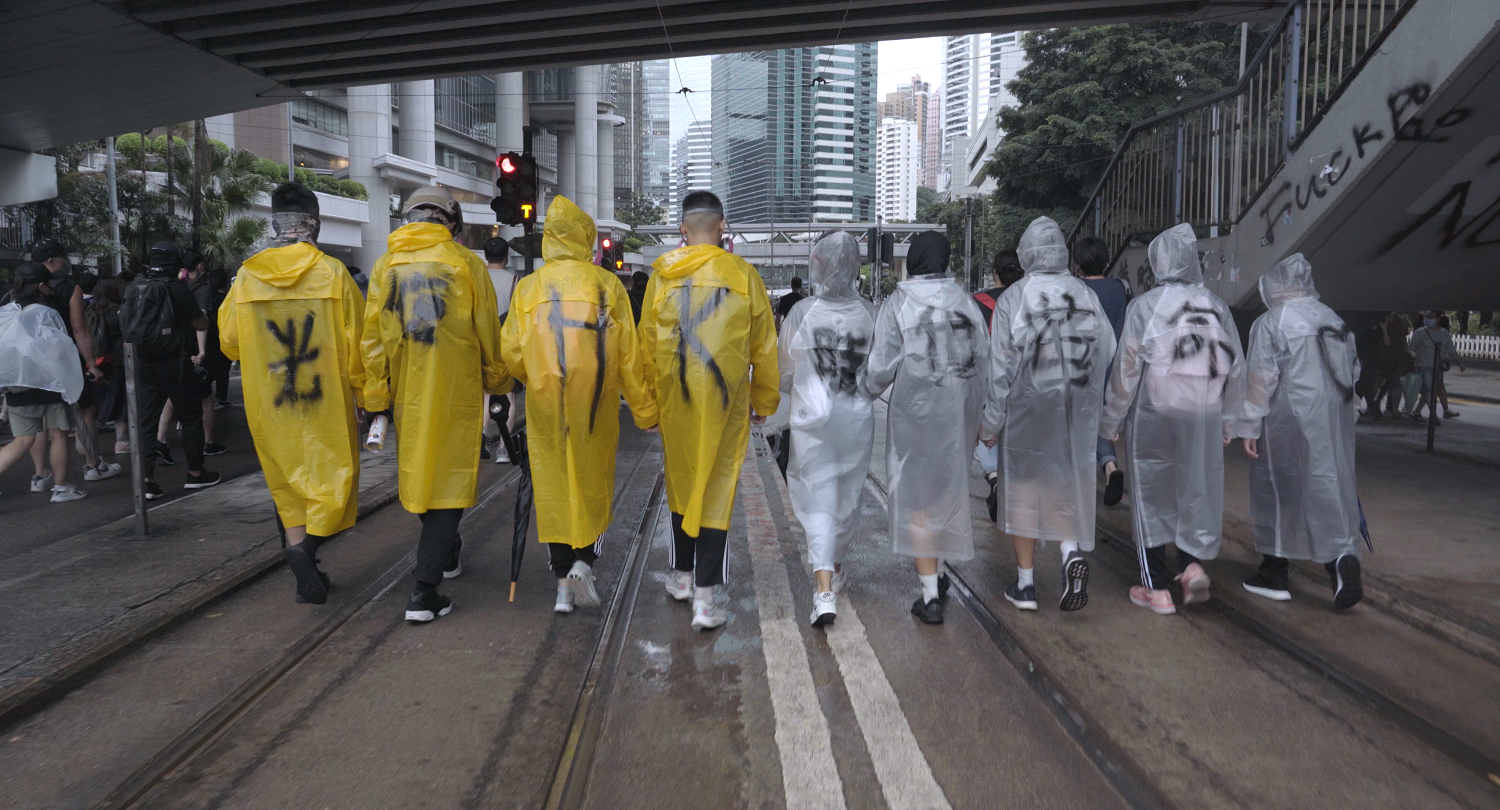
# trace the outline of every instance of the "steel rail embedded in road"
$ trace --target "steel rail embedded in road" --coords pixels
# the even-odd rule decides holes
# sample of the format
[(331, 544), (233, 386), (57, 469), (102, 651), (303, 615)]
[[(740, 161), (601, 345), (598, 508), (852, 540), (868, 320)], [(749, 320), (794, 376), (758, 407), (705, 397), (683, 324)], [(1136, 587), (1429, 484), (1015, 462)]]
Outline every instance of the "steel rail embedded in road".
[[(171, 773), (217, 739), (255, 704), (309, 656), (321, 648), (356, 616), (400, 582), (415, 566), (417, 553), (415, 547), (330, 616), (306, 634), (271, 663), (246, 681), (130, 775), (93, 806), (94, 810), (124, 810), (135, 805)], [(519, 479), (520, 471), (515, 469), (490, 486), (475, 505), (461, 520), (461, 525), (480, 512), (508, 486)]]

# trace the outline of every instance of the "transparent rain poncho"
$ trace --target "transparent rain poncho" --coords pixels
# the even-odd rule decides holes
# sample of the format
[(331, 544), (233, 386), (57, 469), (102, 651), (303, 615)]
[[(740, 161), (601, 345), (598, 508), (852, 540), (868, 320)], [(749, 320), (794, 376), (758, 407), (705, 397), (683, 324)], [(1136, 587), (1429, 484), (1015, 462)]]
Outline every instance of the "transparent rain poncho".
[(54, 309), (42, 304), (32, 304), (25, 307), (13, 303), (0, 306), (0, 344), (5, 350), (0, 353), (0, 393), (9, 389), (35, 389), (58, 392), (67, 403), (76, 403), (83, 389), (83, 376), (78, 351), (62, 319)]
[(1216, 558), (1219, 550), (1223, 513), (1224, 439), (1232, 436), (1244, 395), (1245, 365), (1239, 335), (1227, 305), (1204, 286), (1192, 227), (1183, 223), (1157, 236), (1148, 247), (1149, 260), (1159, 285), (1130, 302), (1098, 435), (1114, 440), (1124, 426), (1128, 440), (1126, 456), (1136, 543), (1150, 549), (1171, 543), (1199, 560)]
[(813, 295), (795, 304), (783, 324), (779, 349), (780, 389), (789, 406), (791, 448), (786, 477), (791, 504), (807, 536), (809, 562), (815, 570), (831, 570), (841, 561), (857, 527), (859, 501), (871, 459), (874, 428), (873, 400), (857, 383), (869, 355), (874, 333), (876, 310), (871, 303), (859, 297), (854, 285), (862, 258), (855, 238), (846, 232), (835, 232), (820, 239), (812, 248), (809, 264)]
[(968, 560), (975, 555), (969, 493), (969, 464), (979, 432), (980, 418), (988, 385), (989, 353), (980, 307), (952, 278), (927, 276), (903, 280), (879, 311), (875, 326), (875, 342), (868, 360), (866, 390), (875, 396), (890, 386), (887, 430), (888, 508), (894, 552), (914, 557)]
[(1001, 469), (1001, 510), (1005, 531), (1016, 536), (1055, 541), (1076, 541), (1084, 552), (1093, 549), (1096, 495), (1095, 456), (1106, 371), (1117, 347), (1114, 332), (1095, 294), (1069, 271), (1069, 257), (1064, 235), (1054, 221), (1044, 216), (1030, 223), (1017, 248), (1025, 277), (1006, 289), (996, 304), (991, 330), (990, 392), (984, 411), (984, 437), (998, 436), (1003, 429)]
[(1358, 554), (1359, 510), (1356, 492), (1354, 428), (1357, 418), (1354, 384), (1360, 373), (1353, 334), (1332, 310), (1319, 302), (1308, 263), (1299, 252), (1275, 265), (1259, 280), (1260, 293), (1269, 310), (1255, 321), (1250, 334), (1246, 395), (1236, 435), (1259, 439), (1258, 459), (1249, 459), (1251, 507), (1257, 549), (1266, 555), (1325, 563), (1347, 553)]

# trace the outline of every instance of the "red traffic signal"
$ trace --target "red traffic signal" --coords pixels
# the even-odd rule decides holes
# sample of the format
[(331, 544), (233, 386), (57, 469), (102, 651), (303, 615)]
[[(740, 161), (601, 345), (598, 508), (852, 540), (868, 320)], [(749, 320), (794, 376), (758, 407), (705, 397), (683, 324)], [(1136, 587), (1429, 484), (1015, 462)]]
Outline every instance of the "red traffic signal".
[(503, 175), (509, 175), (513, 174), (519, 170), (516, 162), (513, 158), (513, 154), (504, 154), (496, 158), (496, 164)]
[(535, 157), (515, 152), (508, 152), (497, 156), (496, 161), (499, 176), (496, 181), (497, 195), (490, 204), (499, 222), (508, 225), (521, 225), (535, 221), (538, 189), (536, 162)]
[(609, 251), (612, 246), (612, 240), (606, 236), (603, 240), (602, 238), (601, 246), (605, 251)]

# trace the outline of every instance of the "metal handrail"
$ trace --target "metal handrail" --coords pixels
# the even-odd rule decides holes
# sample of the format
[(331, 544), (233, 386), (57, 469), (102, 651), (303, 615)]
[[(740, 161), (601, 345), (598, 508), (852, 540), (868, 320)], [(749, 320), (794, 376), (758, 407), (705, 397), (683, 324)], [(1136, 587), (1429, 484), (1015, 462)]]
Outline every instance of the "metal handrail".
[(1291, 0), (1235, 84), (1133, 125), (1127, 132), (1068, 237), (1070, 242), (1088, 231), (1105, 239), (1115, 260), (1132, 241), (1142, 241), (1183, 221), (1211, 232), (1234, 227), (1252, 207), (1290, 156), (1314, 128), (1416, 0)]

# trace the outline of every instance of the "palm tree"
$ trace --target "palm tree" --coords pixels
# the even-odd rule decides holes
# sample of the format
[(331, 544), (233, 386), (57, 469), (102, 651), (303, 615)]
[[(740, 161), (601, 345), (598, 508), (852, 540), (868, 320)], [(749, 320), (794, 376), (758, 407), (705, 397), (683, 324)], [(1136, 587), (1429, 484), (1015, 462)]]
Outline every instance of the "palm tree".
[[(201, 253), (213, 263), (225, 267), (232, 267), (242, 260), (252, 244), (264, 235), (268, 227), (266, 221), (257, 217), (240, 215), (250, 210), (261, 195), (269, 193), (273, 187), (272, 181), (254, 171), (257, 157), (248, 151), (233, 149), (217, 141), (210, 141), (201, 187), (203, 217), (198, 234)], [(173, 149), (174, 168), (179, 176), (191, 176), (193, 169), (193, 156), (190, 149)], [(186, 206), (191, 206), (191, 184), (183, 183), (173, 189)]]

